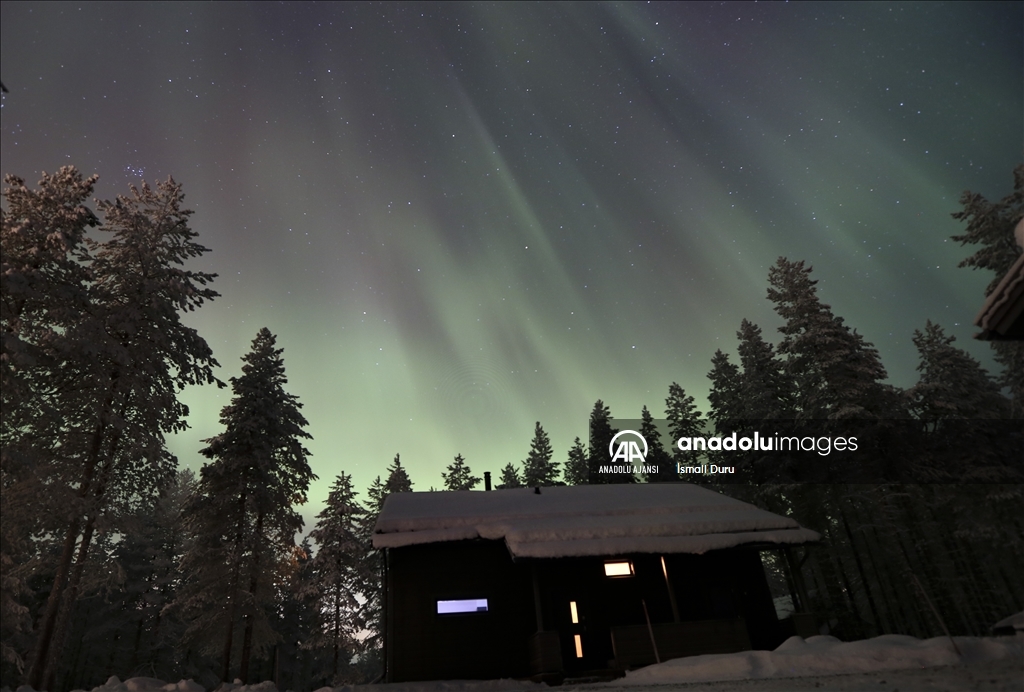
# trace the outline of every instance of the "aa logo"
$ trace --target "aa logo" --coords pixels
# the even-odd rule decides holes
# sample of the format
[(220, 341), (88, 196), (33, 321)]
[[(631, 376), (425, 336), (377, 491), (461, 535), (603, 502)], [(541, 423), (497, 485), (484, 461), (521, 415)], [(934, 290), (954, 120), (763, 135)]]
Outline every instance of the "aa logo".
[[(612, 439), (609, 445), (609, 452), (612, 464), (618, 461), (628, 464), (638, 463), (643, 466), (648, 450), (647, 440), (639, 433), (631, 430), (624, 430), (617, 433)], [(622, 436), (631, 436), (638, 439), (626, 439), (619, 441)], [(642, 445), (642, 453), (638, 442)]]

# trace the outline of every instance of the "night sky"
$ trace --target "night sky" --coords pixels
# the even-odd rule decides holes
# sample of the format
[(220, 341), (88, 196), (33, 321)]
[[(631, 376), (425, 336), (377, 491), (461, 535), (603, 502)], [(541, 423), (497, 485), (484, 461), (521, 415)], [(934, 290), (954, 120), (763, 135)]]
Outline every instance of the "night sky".
[[(917, 379), (912, 333), (931, 318), (989, 365), (988, 347), (969, 338), (990, 275), (955, 267), (970, 251), (947, 239), (963, 227), (950, 217), (964, 188), (998, 199), (1011, 192), (1012, 169), (1024, 153), (1024, 5), (1017, 3), (570, 4), (2, 3), (2, 171), (34, 181), (68, 163), (101, 177), (97, 196), (110, 199), (133, 182), (174, 178), (183, 184), (200, 242), (213, 250), (195, 268), (217, 272), (220, 298), (187, 318), (214, 348), (224, 381), (240, 372), (240, 359), (261, 326), (278, 335), (293, 392), (304, 403), (316, 482), (305, 515), (318, 511), (337, 472), (351, 472), (361, 493), (399, 452), (418, 490), (442, 486), (441, 471), (460, 452), (478, 475), (526, 458), (535, 421), (542, 422), (561, 461), (576, 435), (586, 439), (589, 411), (600, 397), (617, 417), (636, 418), (645, 403), (660, 418), (670, 382), (678, 381), (706, 409), (710, 360), (717, 348), (734, 354), (740, 319), (752, 319), (775, 341), (779, 322), (766, 298), (767, 270), (780, 254), (813, 264), (822, 299), (878, 347), (893, 384), (907, 387)], [(192, 430), (170, 442), (182, 463), (199, 468), (201, 440), (221, 432), (218, 416), (231, 391), (207, 387), (186, 391)]]

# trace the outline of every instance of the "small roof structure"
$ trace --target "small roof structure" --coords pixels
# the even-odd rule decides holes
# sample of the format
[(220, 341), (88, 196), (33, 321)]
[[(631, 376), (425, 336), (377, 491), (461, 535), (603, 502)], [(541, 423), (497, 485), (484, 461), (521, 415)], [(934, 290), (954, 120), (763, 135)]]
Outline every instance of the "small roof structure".
[(819, 533), (800, 527), (795, 520), (765, 511), (749, 504), (690, 483), (662, 483), (568, 486), (478, 491), (404, 492), (388, 496), (374, 529), (373, 544), (377, 549), (480, 538), (505, 541), (513, 558), (544, 558), (618, 555), (634, 553), (700, 553), (746, 545), (800, 545), (820, 540)]

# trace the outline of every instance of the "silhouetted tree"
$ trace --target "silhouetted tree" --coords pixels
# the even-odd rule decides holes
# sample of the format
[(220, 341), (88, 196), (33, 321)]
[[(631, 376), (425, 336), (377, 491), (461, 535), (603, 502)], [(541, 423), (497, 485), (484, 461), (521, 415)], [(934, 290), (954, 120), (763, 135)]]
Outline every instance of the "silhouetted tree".
[(230, 667), (236, 624), (244, 626), (239, 677), (246, 681), (253, 650), (261, 651), (276, 639), (268, 613), (281, 572), (296, 555), (294, 538), (304, 521), (293, 505), (305, 502), (309, 483), (316, 478), (309, 466), (303, 440), (310, 439), (297, 397), (286, 392), (284, 364), (274, 336), (265, 327), (259, 331), (243, 361), (243, 376), (231, 379), (234, 398), (220, 413), (225, 432), (206, 441), (210, 445), (200, 452), (212, 461), (202, 468), (198, 492), (187, 510), (187, 525), (195, 541), (181, 564), (187, 581), (178, 602), (189, 624), (185, 639), (211, 653), (222, 640), (222, 680), (231, 680)]
[[(189, 226), (180, 186), (170, 179), (153, 189), (144, 184), (113, 202), (99, 202), (104, 240), (84, 236), (85, 229), (97, 225), (97, 217), (83, 205), (96, 179), (83, 180), (73, 167), (43, 178), (40, 192), (29, 191), (20, 179), (8, 177), (8, 209), (3, 215), (3, 356), (2, 363), (4, 494), (12, 499), (40, 484), (33, 502), (37, 515), (29, 526), (5, 503), (5, 525), (63, 539), (48, 599), (39, 622), (27, 681), (37, 688), (52, 687), (96, 532), (130, 513), (132, 498), (155, 498), (173, 482), (177, 461), (166, 449), (165, 435), (185, 429), (187, 409), (176, 397), (183, 386), (214, 382), (212, 351), (195, 330), (181, 323), (181, 313), (195, 309), (218, 294), (206, 287), (215, 275), (183, 269), (184, 264), (206, 252)], [(8, 594), (18, 586), (8, 577), (1, 581)], [(0, 548), (11, 554), (17, 544), (8, 538)]]
[(302, 580), (301, 595), (312, 603), (314, 619), (303, 643), (303, 648), (328, 652), (331, 658), (329, 679), (333, 685), (342, 682), (340, 677), (352, 656), (364, 647), (359, 635), (366, 627), (360, 600), (369, 581), (363, 531), (363, 517), (367, 511), (357, 502), (349, 474), (341, 473), (334, 481), (326, 504), (309, 536), (318, 545), (314, 556), (306, 563)]
[(508, 462), (502, 470), (498, 487), (500, 489), (525, 487), (516, 468), (512, 462)]
[(742, 401), (740, 397), (740, 375), (738, 367), (730, 361), (728, 355), (717, 349), (712, 358), (712, 370), (708, 373), (708, 377), (711, 381), (711, 387), (708, 398), (710, 406), (708, 417), (715, 425), (716, 431), (720, 434), (731, 433), (742, 416)]
[(408, 492), (412, 490), (413, 484), (406, 470), (401, 464), (400, 455), (396, 454), (392, 463), (388, 468), (388, 475), (387, 480), (384, 485), (385, 496), (392, 493), (399, 492)]
[(365, 567), (364, 574), (366, 581), (362, 590), (365, 600), (362, 607), (362, 617), (367, 629), (363, 642), (364, 646), (364, 657), (366, 661), (379, 661), (382, 652), (383, 612), (382, 606), (383, 598), (383, 568), (382, 553), (372, 548), (372, 534), (378, 517), (388, 496), (398, 492), (411, 492), (413, 484), (400, 460), (400, 455), (396, 454), (387, 471), (387, 481), (381, 482), (380, 475), (376, 477), (369, 488), (367, 494), (366, 512), (363, 519), (362, 535), (363, 539)]
[(739, 340), (738, 353), (742, 370), (739, 377), (738, 395), (742, 418), (747, 421), (760, 421), (769, 419), (788, 418), (792, 416), (791, 403), (793, 398), (792, 381), (785, 369), (784, 363), (777, 358), (774, 347), (763, 339), (761, 329), (744, 318), (737, 334)]
[(781, 257), (769, 271), (768, 297), (774, 304), (775, 310), (786, 322), (778, 329), (784, 336), (777, 353), (784, 355), (788, 377), (795, 385), (795, 416), (804, 420), (845, 419), (866, 419), (892, 415), (897, 408), (897, 396), (894, 389), (881, 383), (887, 376), (876, 349), (856, 332), (845, 325), (843, 319), (834, 315), (829, 306), (821, 302), (817, 295), (816, 282), (810, 278), (811, 269), (803, 261), (793, 262)]
[(639, 432), (644, 438), (648, 446), (648, 451), (645, 461), (645, 466), (656, 467), (657, 472), (645, 472), (646, 482), (671, 482), (679, 479), (675, 464), (672, 458), (665, 450), (661, 440), (661, 435), (648, 408), (643, 406), (641, 416), (641, 428)]
[(589, 469), (589, 483), (594, 484), (621, 483), (633, 483), (637, 481), (632, 473), (601, 473), (600, 468), (611, 465), (611, 455), (609, 451), (609, 446), (614, 436), (618, 431), (611, 427), (611, 418), (610, 409), (599, 399), (595, 404), (590, 416), (589, 425), (590, 442), (588, 459)]
[[(704, 428), (704, 420), (701, 412), (697, 409), (693, 397), (686, 394), (681, 386), (674, 382), (669, 386), (669, 394), (666, 400), (666, 418), (668, 422), (670, 434), (674, 442), (684, 437), (690, 438), (705, 435)], [(673, 459), (679, 464), (686, 465), (693, 465), (699, 463), (700, 452), (680, 450), (677, 444), (673, 444)]]
[(558, 463), (552, 461), (553, 452), (548, 435), (539, 422), (535, 423), (535, 433), (528, 456), (523, 463), (523, 485), (528, 487), (545, 486), (553, 485), (557, 481), (559, 473), (558, 468)]
[(442, 476), (445, 485), (445, 489), (450, 491), (467, 490), (471, 490), (480, 483), (481, 479), (472, 475), (471, 470), (460, 453), (454, 459), (453, 463), (447, 467), (447, 472), (442, 472)]
[(579, 437), (577, 435), (572, 446), (568, 451), (567, 460), (564, 468), (563, 479), (567, 485), (580, 485), (589, 483), (589, 461), (586, 449)]

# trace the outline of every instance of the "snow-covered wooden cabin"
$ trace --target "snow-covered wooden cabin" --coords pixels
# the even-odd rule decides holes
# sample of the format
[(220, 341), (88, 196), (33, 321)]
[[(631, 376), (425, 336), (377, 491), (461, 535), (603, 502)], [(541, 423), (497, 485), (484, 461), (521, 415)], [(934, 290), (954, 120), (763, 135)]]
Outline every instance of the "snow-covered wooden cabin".
[(375, 528), (373, 544), (385, 554), (384, 638), (386, 681), (400, 681), (572, 675), (613, 668), (624, 669), (681, 656), (775, 647), (782, 637), (759, 552), (815, 542), (819, 535), (786, 518), (695, 485), (680, 483), (529, 488), (489, 491), (395, 493), (387, 498)]

